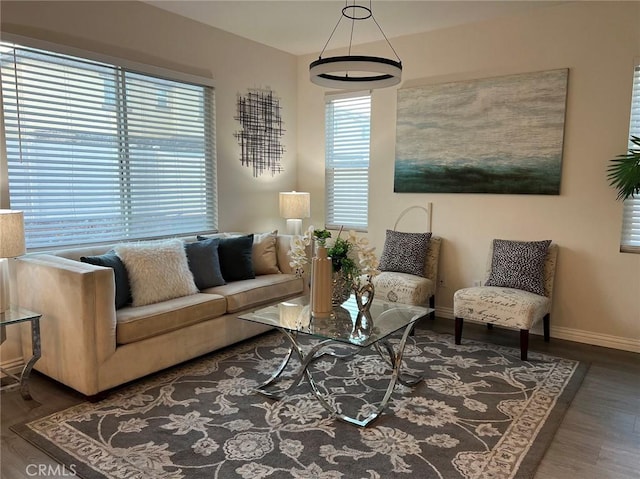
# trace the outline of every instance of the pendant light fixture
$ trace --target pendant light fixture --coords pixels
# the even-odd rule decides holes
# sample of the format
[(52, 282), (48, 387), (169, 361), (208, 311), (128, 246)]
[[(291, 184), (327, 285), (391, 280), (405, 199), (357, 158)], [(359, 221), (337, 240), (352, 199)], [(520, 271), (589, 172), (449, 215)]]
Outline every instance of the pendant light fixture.
[[(358, 5), (355, 0), (346, 0), (339, 19), (317, 60), (311, 63), (309, 69), (311, 82), (320, 86), (345, 90), (382, 88), (396, 85), (401, 82), (402, 64), (396, 52), (373, 15), (370, 0), (368, 6)], [(371, 19), (373, 20), (395, 55), (397, 60), (375, 56), (351, 55), (352, 44), (355, 22)], [(348, 55), (322, 58), (324, 52), (343, 18), (351, 19), (351, 32), (348, 51)]]

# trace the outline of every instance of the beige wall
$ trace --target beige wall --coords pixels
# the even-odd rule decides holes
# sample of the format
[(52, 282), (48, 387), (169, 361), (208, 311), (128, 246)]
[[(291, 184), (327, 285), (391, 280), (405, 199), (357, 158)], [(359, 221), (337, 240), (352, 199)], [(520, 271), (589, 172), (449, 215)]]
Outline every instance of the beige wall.
[[(178, 16), (139, 2), (57, 2), (12, 2), (3, 0), (0, 5), (1, 11), (2, 32), (10, 32), (143, 63), (213, 78), (216, 86), (216, 114), (220, 229), (230, 230), (285, 228), (284, 220), (277, 218), (278, 191), (294, 190), (296, 184), (296, 60), (294, 56)], [(239, 123), (235, 119), (237, 93), (245, 94), (248, 89), (270, 87), (280, 98), (283, 114), (285, 133), (282, 140), (286, 150), (282, 163), (286, 172), (273, 176), (267, 173), (254, 179), (251, 169), (240, 165), (239, 148), (233, 133), (239, 129)]]
[[(619, 253), (622, 208), (605, 178), (607, 160), (626, 150), (634, 59), (640, 61), (640, 2), (578, 2), (534, 10), (530, 13), (471, 25), (393, 39), (392, 43), (404, 65), (402, 87), (543, 70), (570, 68), (561, 191), (559, 196), (457, 194), (393, 194), (396, 103), (396, 88), (377, 90), (372, 94), (372, 136), (369, 229), (370, 240), (382, 251), (385, 228), (392, 228), (399, 213), (409, 205), (433, 203), (432, 232), (444, 238), (440, 268), (446, 286), (437, 292), (437, 306), (441, 315), (451, 315), (454, 290), (472, 285), (475, 279), (483, 279), (488, 248), (492, 238), (519, 239), (552, 239), (560, 245), (551, 336), (640, 351), (640, 255)], [(299, 189), (311, 192), (315, 225), (323, 224), (323, 185), (314, 180), (323, 176), (324, 160), (323, 90), (308, 81), (308, 65), (317, 55), (298, 58), (298, 107)], [(400, 229), (424, 232), (424, 217), (417, 214), (403, 220)]]
[[(296, 146), (296, 60), (294, 56), (175, 15), (139, 2), (13, 2), (3, 0), (0, 4), (1, 31), (9, 32), (138, 62), (213, 78), (216, 86), (216, 111), (218, 178), (219, 228), (226, 231), (265, 231), (286, 226), (284, 220), (278, 217), (278, 191), (295, 190), (297, 177)], [(247, 89), (269, 87), (280, 97), (285, 131), (283, 142), (286, 149), (282, 163), (285, 171), (274, 176), (267, 174), (254, 179), (251, 169), (240, 165), (239, 148), (233, 134), (240, 125), (235, 119), (237, 93), (245, 94)], [(14, 328), (8, 328), (8, 341), (0, 349), (3, 364), (12, 364), (19, 355)], [(4, 196), (7, 184), (1, 182)]]
[[(604, 176), (608, 159), (626, 150), (633, 58), (640, 59), (640, 4), (629, 2), (581, 2), (536, 10), (529, 14), (392, 40), (404, 64), (404, 86), (560, 68), (570, 68), (569, 91), (561, 195), (551, 197), (507, 195), (393, 194), (393, 166), (395, 142), (396, 88), (373, 91), (370, 217), (370, 238), (381, 252), (386, 228), (391, 228), (399, 212), (409, 205), (433, 203), (433, 232), (445, 238), (440, 268), (447, 287), (439, 289), (437, 300), (441, 315), (451, 314), (453, 291), (483, 276), (487, 248), (492, 238), (552, 239), (561, 245), (551, 336), (640, 351), (640, 255), (618, 253), (622, 209)], [(293, 189), (312, 192), (313, 224), (323, 224), (324, 172), (324, 91), (308, 81), (308, 63), (318, 55), (296, 57), (136, 2), (0, 2), (2, 30), (194, 74), (212, 75), (216, 84), (217, 139), (220, 228), (224, 230), (265, 230), (275, 227), (284, 228), (284, 221), (277, 217), (277, 192)], [(283, 175), (252, 177), (250, 169), (241, 167), (234, 135), (236, 94), (255, 87), (271, 87), (281, 98), (286, 131)], [(411, 215), (400, 226), (406, 230), (422, 228), (423, 217)], [(2, 360), (13, 357), (11, 341), (2, 346)]]

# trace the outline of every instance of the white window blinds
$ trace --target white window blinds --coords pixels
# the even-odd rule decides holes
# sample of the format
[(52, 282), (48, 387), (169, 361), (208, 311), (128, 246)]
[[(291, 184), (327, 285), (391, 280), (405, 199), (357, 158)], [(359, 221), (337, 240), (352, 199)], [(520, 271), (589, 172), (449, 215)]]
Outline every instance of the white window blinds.
[[(626, 252), (640, 253), (640, 196), (627, 198), (624, 202), (623, 211), (623, 225), (621, 243), (621, 251)], [(630, 136), (635, 136), (640, 137), (640, 65), (635, 67), (631, 110), (630, 129)], [(632, 147), (631, 142), (628, 147)]]
[(1, 43), (2, 88), (11, 208), (24, 211), (26, 240), (29, 249), (189, 234), (215, 230), (216, 222), (214, 93), (211, 87), (160, 78), (135, 72), (123, 67), (16, 45)]
[(370, 143), (371, 98), (369, 92), (349, 95), (328, 96), (326, 100), (326, 156), (325, 160), (326, 170), (326, 227), (351, 229), (365, 231), (368, 224), (368, 190)]

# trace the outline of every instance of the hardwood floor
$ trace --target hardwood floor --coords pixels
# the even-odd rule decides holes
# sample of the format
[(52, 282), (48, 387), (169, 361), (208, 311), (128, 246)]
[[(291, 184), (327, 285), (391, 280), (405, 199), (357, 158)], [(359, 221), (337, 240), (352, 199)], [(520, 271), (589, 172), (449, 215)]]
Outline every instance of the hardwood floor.
[[(563, 420), (535, 475), (535, 479), (564, 479), (572, 477), (583, 479), (637, 479), (640, 475), (640, 354), (615, 350), (555, 339), (545, 344), (541, 336), (530, 335), (530, 349), (590, 363), (586, 377)], [(18, 391), (5, 391), (0, 395), (1, 431), (0, 477), (10, 479), (25, 479), (35, 477), (73, 477), (72, 471), (60, 469), (56, 462), (11, 431), (12, 425), (57, 411), (83, 401), (83, 396), (35, 372), (33, 372), (30, 386), (34, 401), (23, 401)], [(518, 347), (519, 332), (495, 328), (488, 330), (483, 325), (465, 324), (462, 339), (475, 339)], [(434, 321), (423, 320), (418, 327), (453, 334), (453, 321), (438, 318)], [(37, 474), (38, 468), (46, 474)]]

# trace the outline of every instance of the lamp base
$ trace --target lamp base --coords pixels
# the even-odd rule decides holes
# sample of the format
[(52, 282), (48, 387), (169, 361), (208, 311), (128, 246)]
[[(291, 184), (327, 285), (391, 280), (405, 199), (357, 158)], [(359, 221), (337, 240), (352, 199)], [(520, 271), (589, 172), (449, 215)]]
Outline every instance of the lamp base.
[(10, 309), (10, 280), (8, 264), (8, 259), (2, 258), (0, 261), (0, 313), (4, 313), (6, 311)]
[(287, 228), (287, 233), (291, 235), (301, 235), (302, 233), (302, 219), (288, 219), (286, 220)]

